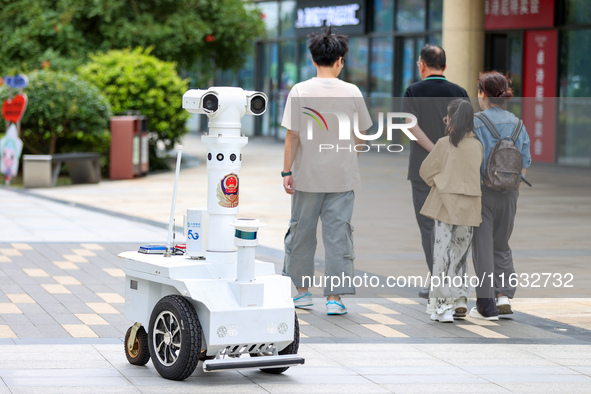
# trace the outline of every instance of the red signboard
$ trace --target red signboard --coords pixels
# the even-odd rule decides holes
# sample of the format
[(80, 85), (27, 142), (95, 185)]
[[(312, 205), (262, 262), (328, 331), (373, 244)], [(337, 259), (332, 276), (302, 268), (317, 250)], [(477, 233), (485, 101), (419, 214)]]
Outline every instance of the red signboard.
[(11, 98), (13, 99), (6, 99), (2, 105), (2, 114), (4, 118), (7, 122), (18, 123), (22, 118), (26, 109), (28, 100), (26, 94), (20, 93)]
[(556, 63), (557, 53), (557, 31), (553, 30), (525, 31), (524, 43), (523, 114), (523, 120), (528, 132), (531, 142), (532, 161), (554, 163), (556, 100), (557, 67)]
[(485, 0), (485, 30), (513, 29), (521, 29), (547, 27), (554, 27), (554, 21), (555, 0)]

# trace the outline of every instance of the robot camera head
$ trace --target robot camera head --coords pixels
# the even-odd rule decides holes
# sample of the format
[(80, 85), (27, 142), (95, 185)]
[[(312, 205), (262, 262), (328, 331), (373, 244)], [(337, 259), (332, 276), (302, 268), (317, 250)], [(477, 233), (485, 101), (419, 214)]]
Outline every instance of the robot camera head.
[(266, 110), (268, 99), (264, 92), (246, 91), (240, 88), (232, 87), (212, 87), (206, 90), (198, 89), (192, 89), (186, 92), (183, 96), (182, 107), (190, 113), (206, 114), (210, 119), (228, 117), (235, 118), (237, 115), (239, 120), (246, 114), (253, 115), (262, 115)]
[(218, 94), (214, 91), (198, 89), (192, 89), (183, 94), (182, 107), (190, 113), (207, 114), (213, 114), (219, 110), (219, 101)]
[(262, 115), (266, 110), (267, 100), (268, 100), (265, 94), (260, 92), (247, 92), (247, 114), (256, 115)]

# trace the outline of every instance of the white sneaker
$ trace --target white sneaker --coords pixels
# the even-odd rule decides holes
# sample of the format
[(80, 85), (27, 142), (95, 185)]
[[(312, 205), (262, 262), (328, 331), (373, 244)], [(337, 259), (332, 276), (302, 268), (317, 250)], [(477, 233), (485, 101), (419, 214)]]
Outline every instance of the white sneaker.
[(508, 297), (506, 296), (501, 296), (497, 298), (496, 304), (500, 315), (502, 315), (513, 314), (513, 313), (510, 301)]
[(473, 307), (470, 312), (470, 317), (471, 317), (483, 320), (492, 321), (498, 321), (500, 317), (496, 316), (488, 316), (488, 317), (481, 315), (478, 311), (476, 307)]
[(341, 299), (339, 300), (329, 300), (326, 304), (327, 310), (327, 314), (330, 315), (340, 315), (347, 314), (347, 310), (343, 303)]
[(313, 306), (312, 296), (310, 292), (306, 292), (304, 293), (298, 292), (298, 294), (293, 299), (294, 305), (296, 308), (300, 308), (309, 307)]
[(453, 317), (462, 318), (466, 316), (467, 312), (467, 298), (465, 297), (459, 297), (454, 303), (453, 309), (454, 311)]
[(438, 321), (442, 323), (453, 323), (454, 321), (453, 311), (451, 309), (447, 309), (449, 310), (445, 310), (443, 313), (437, 314), (439, 313), (433, 313), (430, 317), (430, 319), (434, 321)]

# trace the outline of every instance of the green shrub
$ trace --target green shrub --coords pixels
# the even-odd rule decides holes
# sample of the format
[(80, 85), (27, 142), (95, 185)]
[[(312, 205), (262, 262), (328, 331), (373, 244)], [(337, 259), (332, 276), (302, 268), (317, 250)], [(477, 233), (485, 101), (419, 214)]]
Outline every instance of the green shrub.
[[(96, 87), (72, 74), (47, 70), (33, 72), (28, 75), (29, 85), (24, 91), (28, 97), (28, 104), (22, 120), (20, 137), (24, 144), (24, 153), (45, 154), (93, 151), (101, 154), (103, 168), (107, 163), (110, 143), (109, 122), (112, 113), (109, 103)], [(8, 96), (9, 90), (5, 85), (0, 91), (0, 98), (3, 102)], [(4, 122), (0, 122), (0, 131), (5, 128)]]
[(189, 115), (182, 107), (182, 95), (188, 90), (188, 80), (183, 80), (178, 76), (175, 63), (162, 61), (150, 55), (151, 49), (136, 48), (136, 49), (117, 50), (91, 55), (91, 62), (79, 68), (80, 76), (98, 87), (108, 99), (115, 114), (135, 110), (147, 117), (150, 133), (150, 168), (154, 169), (166, 167), (166, 162), (156, 156), (156, 143), (160, 141), (164, 143), (165, 149), (172, 149), (181, 139), (186, 132), (185, 123)]

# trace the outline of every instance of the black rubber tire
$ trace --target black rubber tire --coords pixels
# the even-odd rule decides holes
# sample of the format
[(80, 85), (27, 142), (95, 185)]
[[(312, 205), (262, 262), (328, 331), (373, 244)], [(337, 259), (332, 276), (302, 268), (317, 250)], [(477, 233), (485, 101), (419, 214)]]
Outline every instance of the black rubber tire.
[[(297, 313), (295, 314), (294, 333), (294, 341), (287, 346), (287, 347), (277, 353), (280, 355), (293, 354), (297, 354), (299, 347), (300, 334), (299, 329), (299, 323)], [(290, 367), (279, 367), (275, 368), (260, 368), (261, 371), (266, 373), (273, 374), (280, 374), (286, 371)], [(259, 357), (260, 356), (265, 356), (261, 354), (251, 354), (251, 356)]]
[[(196, 311), (190, 301), (180, 295), (170, 295), (162, 298), (155, 306), (150, 317), (148, 338), (150, 355), (154, 366), (160, 375), (167, 379), (180, 381), (185, 379), (191, 375), (197, 366), (200, 356), (202, 331)], [(171, 322), (166, 331), (179, 331), (171, 339), (171, 344), (164, 349), (171, 348), (167, 355), (157, 351), (155, 345), (155, 324), (164, 324), (164, 319), (159, 319), (161, 312), (173, 317), (177, 322)], [(168, 365), (162, 362), (160, 357), (169, 355), (177, 358)], [(158, 337), (159, 344), (163, 344), (166, 339)], [(173, 341), (176, 337), (180, 346), (176, 347)]]
[(134, 365), (143, 366), (150, 360), (150, 357), (148, 341), (148, 335), (142, 325), (137, 331), (133, 349), (130, 351), (127, 346), (129, 338), (131, 334), (132, 327), (129, 328), (126, 333), (124, 342), (124, 346), (126, 357), (129, 363)]

